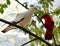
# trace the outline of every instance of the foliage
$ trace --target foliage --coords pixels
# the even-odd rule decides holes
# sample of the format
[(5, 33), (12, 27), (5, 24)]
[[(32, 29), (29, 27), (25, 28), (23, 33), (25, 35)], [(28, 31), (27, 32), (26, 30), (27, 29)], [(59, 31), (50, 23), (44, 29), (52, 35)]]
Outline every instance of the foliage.
[(59, 7), (57, 8), (54, 10), (53, 9), (54, 14), (59, 15), (60, 13), (60, 8)]
[[(53, 3), (52, 2), (54, 2), (54, 0), (39, 0), (39, 4), (42, 4), (42, 8), (39, 6), (37, 8), (40, 8), (40, 11), (36, 12), (38, 15), (40, 19), (44, 14), (49, 13), (52, 15), (53, 18), (55, 15), (58, 15), (59, 16), (60, 13), (60, 8), (57, 8), (53, 10), (53, 12), (50, 12), (50, 10), (49, 9), (51, 5), (51, 8), (53, 7)], [(45, 39), (42, 35), (45, 35), (45, 31), (43, 30), (44, 29), (44, 26), (42, 24), (39, 29), (39, 28), (36, 26), (36, 21), (32, 21), (31, 25), (29, 27), (31, 27), (32, 24), (35, 28), (31, 29), (32, 32), (34, 32), (36, 35), (38, 35), (39, 37), (42, 37), (43, 39)], [(60, 30), (60, 21), (55, 21), (55, 24), (56, 24), (54, 28), (53, 34), (54, 33), (54, 37), (55, 37), (56, 41), (57, 44), (60, 44), (59, 37), (60, 37), (60, 31), (59, 30)], [(41, 46), (47, 46), (39, 41), (35, 41), (36, 43), (39, 43)], [(40, 23), (42, 22), (39, 19), (37, 20)], [(59, 25), (57, 28), (56, 25)], [(59, 20), (60, 18), (56, 20)], [(43, 8), (43, 10), (42, 9)], [(52, 9), (51, 9), (52, 10)], [(58, 22), (58, 23), (57, 22)], [(57, 23), (57, 24), (56, 23)], [(31, 38), (32, 39), (32, 38)], [(40, 42), (40, 43), (39, 42)], [(52, 44), (53, 44), (53, 43)]]
[(0, 13), (3, 14), (5, 7), (6, 9), (9, 4), (10, 6), (10, 0), (6, 0), (6, 3), (2, 4), (0, 4)]

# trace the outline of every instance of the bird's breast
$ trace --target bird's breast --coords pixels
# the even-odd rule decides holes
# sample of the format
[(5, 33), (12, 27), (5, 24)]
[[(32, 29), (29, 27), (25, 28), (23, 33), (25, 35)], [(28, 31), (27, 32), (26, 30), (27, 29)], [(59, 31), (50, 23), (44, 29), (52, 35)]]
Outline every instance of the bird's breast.
[(32, 16), (28, 17), (25, 17), (23, 21), (19, 23), (19, 25), (24, 27), (30, 23), (31, 23), (32, 19)]

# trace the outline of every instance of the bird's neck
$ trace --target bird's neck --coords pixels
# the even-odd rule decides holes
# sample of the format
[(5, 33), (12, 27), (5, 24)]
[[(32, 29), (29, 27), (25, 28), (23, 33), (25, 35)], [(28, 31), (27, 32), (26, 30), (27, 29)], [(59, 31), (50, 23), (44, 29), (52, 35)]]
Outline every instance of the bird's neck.
[(34, 10), (29, 10), (30, 15), (31, 14), (34, 14)]

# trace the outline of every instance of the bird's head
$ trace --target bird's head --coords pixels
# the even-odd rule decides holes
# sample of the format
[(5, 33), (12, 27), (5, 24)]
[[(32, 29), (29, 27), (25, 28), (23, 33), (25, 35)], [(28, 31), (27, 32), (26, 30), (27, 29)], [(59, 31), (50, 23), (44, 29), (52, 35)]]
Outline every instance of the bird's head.
[(29, 8), (30, 12), (35, 13), (38, 11), (37, 6), (30, 5), (30, 10)]

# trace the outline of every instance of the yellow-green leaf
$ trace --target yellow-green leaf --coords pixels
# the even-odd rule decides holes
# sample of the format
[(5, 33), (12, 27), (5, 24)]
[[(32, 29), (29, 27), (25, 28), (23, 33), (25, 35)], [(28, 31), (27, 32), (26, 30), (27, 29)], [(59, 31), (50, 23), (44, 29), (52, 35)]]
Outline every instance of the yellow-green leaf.
[(9, 6), (10, 4), (10, 0), (6, 0), (6, 2)]

